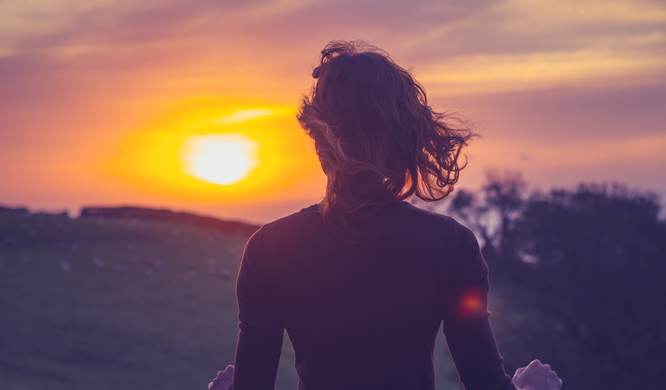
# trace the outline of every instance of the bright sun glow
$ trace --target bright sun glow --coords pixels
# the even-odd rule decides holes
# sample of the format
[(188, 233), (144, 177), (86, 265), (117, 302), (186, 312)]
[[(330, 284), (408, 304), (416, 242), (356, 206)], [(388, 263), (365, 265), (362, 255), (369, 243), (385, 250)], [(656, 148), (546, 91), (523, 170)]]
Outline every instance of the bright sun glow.
[(178, 154), (182, 171), (187, 175), (209, 183), (224, 185), (230, 185), (241, 181), (249, 176), (260, 164), (258, 147), (260, 143), (243, 134), (236, 133), (218, 134), (194, 135), (183, 138)]
[(296, 118), (297, 107), (253, 102), (240, 102), (230, 98), (197, 98), (182, 103), (171, 111), (157, 118), (148, 126), (131, 133), (123, 145), (119, 155), (106, 164), (109, 173), (125, 180), (135, 186), (151, 192), (180, 199), (204, 201), (219, 204), (227, 202), (246, 202), (251, 199), (278, 201), (319, 197), (326, 182), (310, 138), (303, 132)]

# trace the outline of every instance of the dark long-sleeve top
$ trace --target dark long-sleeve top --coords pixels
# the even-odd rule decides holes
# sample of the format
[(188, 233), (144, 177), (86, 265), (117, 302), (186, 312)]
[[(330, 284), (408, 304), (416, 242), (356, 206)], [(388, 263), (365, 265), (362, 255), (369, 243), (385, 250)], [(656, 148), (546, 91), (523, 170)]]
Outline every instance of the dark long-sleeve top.
[(489, 287), (487, 267), (473, 233), (451, 218), (421, 210), (405, 202), (392, 202), (358, 224), (358, 231), (371, 237), (347, 242), (330, 233), (326, 227), (316, 205), (263, 226), (248, 240), (237, 281), (240, 332), (236, 351), (233, 390), (273, 390), (281, 351), (283, 334), (285, 328), (294, 348), (300, 390), (435, 390), (433, 355), (435, 340), (442, 322), (448, 346), (460, 378), (466, 390), (504, 390), (515, 389), (504, 369), (488, 319), (487, 296)]

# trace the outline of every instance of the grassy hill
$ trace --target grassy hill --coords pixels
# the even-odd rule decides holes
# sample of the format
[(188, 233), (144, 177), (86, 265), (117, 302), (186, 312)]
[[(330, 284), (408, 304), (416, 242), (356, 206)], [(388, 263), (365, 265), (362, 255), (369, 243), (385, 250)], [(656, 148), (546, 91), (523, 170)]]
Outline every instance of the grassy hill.
[[(211, 223), (210, 218), (157, 218), (129, 213), (116, 216), (88, 213), (88, 217), (72, 219), (65, 215), (31, 214), (26, 211), (0, 209), (0, 390), (35, 389), (205, 389), (218, 370), (233, 362), (237, 331), (237, 309), (234, 290), (235, 279), (244, 245), (255, 227), (236, 223)], [(437, 348), (438, 388), (459, 388), (444, 342), (440, 336)], [(276, 389), (295, 389), (297, 380), (293, 365), (293, 352), (286, 336)]]

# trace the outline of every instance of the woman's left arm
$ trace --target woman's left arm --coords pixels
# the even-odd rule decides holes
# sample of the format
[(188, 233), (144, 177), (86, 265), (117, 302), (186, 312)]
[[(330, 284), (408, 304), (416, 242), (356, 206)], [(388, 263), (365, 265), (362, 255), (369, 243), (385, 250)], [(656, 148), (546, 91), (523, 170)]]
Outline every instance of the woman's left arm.
[(244, 252), (237, 281), (236, 289), (239, 311), (239, 326), (240, 330), (236, 349), (233, 378), (233, 390), (251, 389), (256, 390), (273, 390), (280, 358), (283, 339), (284, 328), (278, 318), (273, 285), (262, 266), (262, 261), (266, 261), (265, 257), (262, 252), (262, 230), (260, 229), (249, 240)]

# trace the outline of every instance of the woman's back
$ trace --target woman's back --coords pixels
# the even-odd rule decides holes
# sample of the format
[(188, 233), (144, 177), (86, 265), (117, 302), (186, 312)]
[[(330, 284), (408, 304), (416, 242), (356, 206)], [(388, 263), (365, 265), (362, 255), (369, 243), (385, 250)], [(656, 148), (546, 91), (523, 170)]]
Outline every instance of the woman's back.
[[(234, 389), (250, 389), (273, 388), (283, 329), (287, 330), (294, 348), (301, 389), (435, 389), (432, 357), (435, 338), (443, 320), (454, 361), (467, 388), (511, 388), (510, 379), (505, 373), (487, 320), (486, 295), (488, 289), (487, 270), (473, 233), (450, 218), (420, 210), (405, 202), (389, 202), (370, 216), (355, 224), (355, 231), (366, 237), (352, 242), (343, 241), (328, 230), (316, 205), (266, 225), (253, 236), (247, 246), (237, 284), (241, 329), (238, 350), (254, 345), (245, 362), (237, 356)], [(266, 357), (262, 368), (257, 367), (257, 356)], [(244, 362), (253, 370), (244, 371)]]
[(468, 129), (451, 125), (448, 116), (431, 110), (423, 88), (414, 80), (410, 72), (398, 66), (384, 51), (359, 42), (330, 42), (325, 48), (312, 76), (317, 80), (310, 95), (303, 99), (297, 119), (312, 139), (327, 179), (326, 195), (319, 204), (263, 226), (248, 242), (237, 281), (240, 329), (234, 368), (230, 365), (210, 386), (215, 389), (227, 386), (233, 371), (233, 390), (273, 390), (285, 328), (293, 344), (300, 390), (434, 390), (433, 346), (442, 321), (450, 352), (466, 390), (515, 390), (503, 367), (488, 320), (487, 303), (488, 284), (487, 269), (473, 233), (450, 218), (417, 209), (404, 201), (412, 196), (428, 201), (441, 200), (451, 192), (466, 161), (459, 161), (461, 150), (473, 136)]

